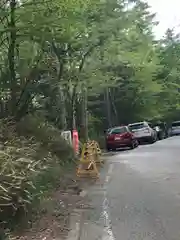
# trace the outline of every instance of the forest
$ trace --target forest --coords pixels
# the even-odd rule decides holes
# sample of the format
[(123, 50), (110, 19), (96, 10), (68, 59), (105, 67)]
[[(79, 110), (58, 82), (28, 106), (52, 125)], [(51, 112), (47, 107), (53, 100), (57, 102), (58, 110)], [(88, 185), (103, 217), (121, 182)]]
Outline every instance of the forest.
[(99, 1), (91, 0), (81, 1), (68, 0), (60, 1), (36, 0), (11, 1), (5, 0), (1, 2), (0, 19), (0, 66), (1, 100), (0, 117), (3, 118), (11, 116), (18, 121), (26, 115), (37, 113), (53, 125), (62, 130), (78, 127), (82, 138), (86, 138), (89, 129), (90, 133), (101, 131), (105, 128), (110, 126), (142, 119), (162, 118), (167, 120), (178, 117), (179, 112), (179, 51), (180, 47), (179, 36), (170, 29), (168, 29), (163, 39), (157, 41), (153, 33), (153, 27), (158, 24), (155, 20), (155, 14), (151, 13), (149, 6), (141, 0), (127, 1), (123, 0)]
[[(52, 0), (1, 0), (0, 5), (0, 113), (1, 128), (6, 125), (0, 132), (0, 140), (6, 143), (10, 136), (3, 136), (11, 129), (16, 136), (19, 122), (32, 129), (27, 133), (33, 136), (32, 127), (39, 134), (43, 133), (42, 126), (50, 129), (46, 136), (50, 142), (50, 132), (55, 131), (70, 130), (77, 128), (82, 142), (89, 137), (95, 138), (102, 134), (105, 129), (114, 125), (125, 124), (140, 120), (150, 120), (154, 119), (168, 121), (178, 119), (180, 111), (180, 37), (172, 29), (168, 29), (162, 39), (157, 40), (153, 32), (154, 27), (158, 24), (147, 3), (142, 0)], [(6, 165), (6, 179), (10, 177), (9, 172), (14, 174), (18, 159), (16, 154), (15, 160), (16, 164), (11, 162), (12, 168), (7, 167), (7, 159), (11, 160), (12, 153), (9, 149), (9, 144), (2, 147), (9, 155), (4, 158), (4, 153), (0, 153), (1, 162), (0, 169), (4, 174)], [(12, 206), (12, 196), (7, 188), (13, 189), (8, 184), (0, 185), (0, 200), (1, 206)], [(15, 147), (21, 145), (19, 134), (25, 136), (20, 125)], [(28, 201), (20, 201), (16, 199), (16, 204), (24, 207)], [(58, 155), (57, 146), (53, 145), (52, 154)], [(16, 171), (24, 177), (29, 171), (29, 167), (23, 172)], [(32, 137), (24, 140), (32, 147)], [(40, 138), (38, 134), (35, 139), (41, 142), (45, 137)], [(19, 182), (13, 178), (21, 188), (23, 180)], [(26, 198), (31, 202), (28, 192)], [(33, 126), (38, 123), (42, 128)], [(26, 120), (31, 115), (31, 122)], [(41, 169), (42, 164), (35, 166)], [(13, 186), (14, 192), (19, 191)], [(48, 143), (44, 140), (44, 146)]]

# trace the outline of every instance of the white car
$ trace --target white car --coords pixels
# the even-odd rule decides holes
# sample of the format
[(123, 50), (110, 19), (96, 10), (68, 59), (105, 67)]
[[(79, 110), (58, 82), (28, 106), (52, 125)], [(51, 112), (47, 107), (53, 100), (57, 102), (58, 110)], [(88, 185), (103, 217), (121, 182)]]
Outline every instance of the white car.
[(153, 143), (157, 141), (157, 132), (152, 128), (150, 123), (143, 121), (145, 122), (139, 122), (131, 124), (128, 125), (129, 128), (132, 132), (138, 141), (147, 141), (151, 143)]

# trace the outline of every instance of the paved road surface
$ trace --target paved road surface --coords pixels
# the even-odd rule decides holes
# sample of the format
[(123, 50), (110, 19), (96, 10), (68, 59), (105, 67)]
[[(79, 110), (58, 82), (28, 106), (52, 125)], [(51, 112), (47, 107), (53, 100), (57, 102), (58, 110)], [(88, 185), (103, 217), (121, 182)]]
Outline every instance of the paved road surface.
[(84, 214), (84, 222), (81, 234), (80, 240), (169, 240), (180, 240), (180, 137), (174, 137), (156, 143), (152, 145), (145, 145), (131, 151), (120, 152), (116, 155), (109, 158), (108, 163), (101, 173), (101, 180), (89, 190), (89, 197), (92, 209), (87, 210)]

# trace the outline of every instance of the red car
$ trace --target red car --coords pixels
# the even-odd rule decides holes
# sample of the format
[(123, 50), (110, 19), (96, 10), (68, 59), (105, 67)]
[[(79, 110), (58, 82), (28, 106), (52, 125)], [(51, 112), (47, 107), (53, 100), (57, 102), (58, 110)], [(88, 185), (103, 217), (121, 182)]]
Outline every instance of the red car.
[(129, 129), (127, 126), (122, 126), (120, 127), (116, 127), (109, 130), (108, 131), (106, 137), (106, 147), (108, 151), (110, 150), (114, 150), (118, 148), (127, 147), (133, 149), (138, 146), (138, 142), (134, 135)]

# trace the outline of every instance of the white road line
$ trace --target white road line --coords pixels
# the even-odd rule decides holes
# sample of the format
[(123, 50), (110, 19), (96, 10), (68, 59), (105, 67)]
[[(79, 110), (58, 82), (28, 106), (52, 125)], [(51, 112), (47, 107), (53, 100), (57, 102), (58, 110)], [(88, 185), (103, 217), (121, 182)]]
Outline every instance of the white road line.
[[(108, 208), (108, 200), (106, 195), (107, 195), (106, 189), (105, 187), (104, 194), (104, 198), (102, 206), (102, 214), (104, 221), (104, 233), (102, 237), (102, 240), (115, 240), (114, 234), (113, 234), (110, 221), (109, 217)], [(107, 175), (105, 179), (105, 183), (106, 185), (109, 181), (113, 172), (114, 165), (110, 163)]]
[(123, 160), (122, 163), (127, 164), (129, 164), (129, 161), (127, 160)]
[(103, 212), (102, 214), (104, 218), (104, 233), (102, 239), (103, 240), (115, 240), (114, 234), (113, 234), (110, 221), (108, 211), (108, 201), (106, 195), (103, 202)]
[(113, 171), (114, 165), (112, 164), (110, 164), (108, 170), (107, 175), (105, 179), (105, 183), (108, 183), (110, 179), (111, 175)]
[(105, 182), (108, 183), (110, 179), (110, 175), (107, 175), (105, 179)]
[(111, 175), (113, 171), (114, 165), (112, 164), (110, 164), (108, 171), (108, 175)]

